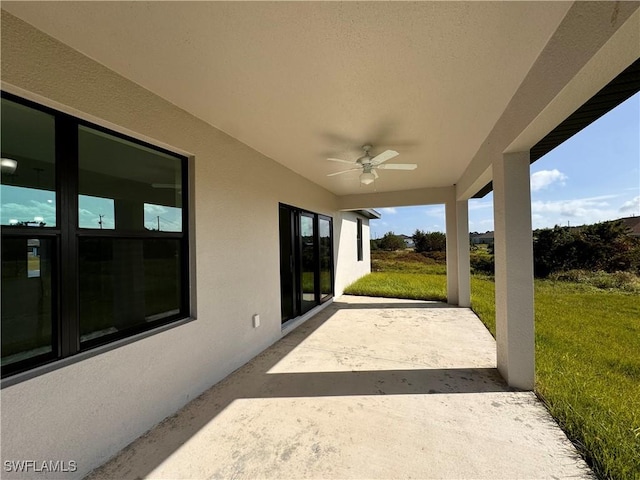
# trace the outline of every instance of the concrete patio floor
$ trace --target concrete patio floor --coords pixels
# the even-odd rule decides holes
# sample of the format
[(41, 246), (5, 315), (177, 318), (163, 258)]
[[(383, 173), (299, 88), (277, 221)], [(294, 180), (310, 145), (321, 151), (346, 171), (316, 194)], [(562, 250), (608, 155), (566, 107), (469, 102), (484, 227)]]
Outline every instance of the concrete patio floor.
[(574, 478), (593, 478), (587, 466), (532, 392), (511, 391), (496, 371), (495, 341), (471, 310), (432, 302), (344, 296), (263, 353), (146, 434), (89, 476), (93, 479), (276, 478), (368, 479), (441, 478), (459, 479)]

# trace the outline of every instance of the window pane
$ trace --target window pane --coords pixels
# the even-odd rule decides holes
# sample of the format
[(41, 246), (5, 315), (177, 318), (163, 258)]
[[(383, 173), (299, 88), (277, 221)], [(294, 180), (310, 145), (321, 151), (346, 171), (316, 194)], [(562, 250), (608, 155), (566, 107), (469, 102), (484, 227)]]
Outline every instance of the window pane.
[(113, 230), (115, 227), (115, 212), (113, 199), (103, 198), (85, 195), (79, 195), (78, 201), (79, 203), (79, 228), (92, 228)]
[(110, 220), (115, 230), (157, 230), (159, 224), (161, 231), (182, 232), (181, 214), (182, 206), (182, 184), (181, 159), (81, 125), (79, 129), (79, 192), (80, 218), (88, 218), (80, 224), (80, 228), (98, 228), (96, 219), (103, 215), (108, 216), (104, 209), (87, 201), (87, 197), (96, 197), (109, 200), (113, 205), (113, 212)]
[(331, 230), (330, 221), (321, 218), (319, 219), (320, 253), (320, 279), (321, 297), (323, 298), (332, 293), (332, 279), (331, 270), (332, 266), (331, 245)]
[(145, 229), (149, 230), (173, 232), (180, 232), (182, 229), (182, 210), (179, 208), (144, 203), (144, 217)]
[(2, 366), (54, 351), (52, 345), (52, 313), (53, 309), (52, 280), (52, 266), (53, 240), (49, 239), (19, 238), (3, 237), (1, 250), (2, 262), (2, 298), (1, 302), (2, 312), (1, 316), (2, 344)]
[(169, 318), (175, 318), (180, 315), (181, 281), (180, 276), (181, 268), (180, 239), (137, 239), (81, 238), (79, 242), (79, 290), (81, 342), (132, 329), (144, 330), (147, 325)]
[(302, 310), (304, 313), (316, 305), (315, 294), (315, 274), (316, 270), (315, 251), (314, 224), (314, 218), (303, 214), (300, 216), (301, 246), (302, 270)]
[(0, 224), (7, 225), (31, 226), (38, 227), (44, 226), (51, 227), (56, 226), (55, 165), (55, 121), (53, 116), (3, 98), (1, 102), (1, 181), (0, 194), (2, 199), (0, 213)]

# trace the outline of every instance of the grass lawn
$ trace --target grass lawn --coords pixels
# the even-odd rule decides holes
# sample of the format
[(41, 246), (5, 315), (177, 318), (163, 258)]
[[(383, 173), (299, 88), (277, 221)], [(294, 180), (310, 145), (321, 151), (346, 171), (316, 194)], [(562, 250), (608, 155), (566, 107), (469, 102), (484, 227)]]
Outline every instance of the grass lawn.
[[(536, 391), (556, 419), (580, 450), (600, 478), (625, 479), (640, 479), (640, 300), (637, 295), (614, 289), (604, 290), (575, 283), (535, 280), (536, 361)], [(354, 283), (344, 292), (351, 294), (432, 300), (444, 300), (446, 292), (446, 278), (443, 267), (409, 260), (411, 273), (404, 273), (400, 257), (386, 260), (373, 256), (374, 269), (379, 270)], [(494, 283), (492, 277), (474, 276), (472, 280), (472, 307), (495, 337)]]

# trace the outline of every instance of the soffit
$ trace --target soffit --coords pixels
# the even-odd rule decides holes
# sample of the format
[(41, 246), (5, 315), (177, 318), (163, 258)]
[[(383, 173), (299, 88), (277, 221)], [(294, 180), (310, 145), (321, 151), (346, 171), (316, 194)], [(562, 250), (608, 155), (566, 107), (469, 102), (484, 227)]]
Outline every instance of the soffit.
[[(449, 186), (458, 181), (571, 5), (566, 2), (77, 2), (3, 2), (2, 8), (318, 184), (339, 195)], [(325, 175), (342, 169), (342, 165), (324, 160), (328, 155), (355, 160), (363, 143), (373, 143), (377, 152), (391, 147), (402, 154), (393, 161), (420, 165), (414, 172), (383, 171), (374, 186), (360, 186), (357, 171), (333, 178)]]

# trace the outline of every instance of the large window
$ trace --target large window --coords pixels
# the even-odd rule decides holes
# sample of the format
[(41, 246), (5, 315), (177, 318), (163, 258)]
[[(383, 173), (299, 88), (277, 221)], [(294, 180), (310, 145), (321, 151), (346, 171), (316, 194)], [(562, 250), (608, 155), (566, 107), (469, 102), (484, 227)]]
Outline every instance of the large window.
[(1, 151), (2, 160), (0, 221), (2, 232), (2, 377), (82, 352), (189, 316), (188, 285), (188, 246), (186, 218), (187, 158), (3, 93), (1, 103), (2, 126)]

